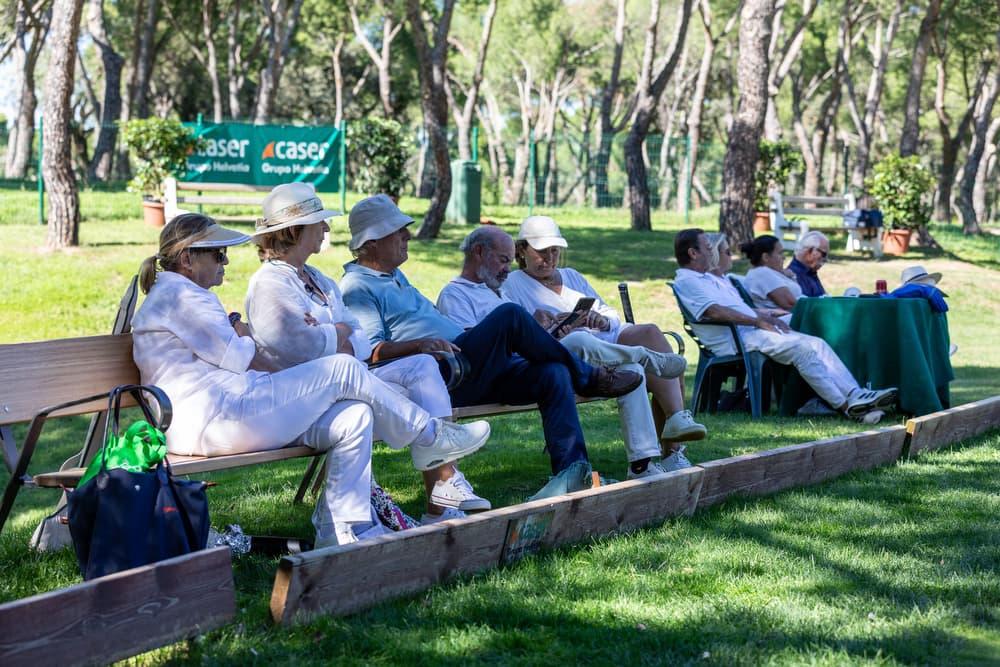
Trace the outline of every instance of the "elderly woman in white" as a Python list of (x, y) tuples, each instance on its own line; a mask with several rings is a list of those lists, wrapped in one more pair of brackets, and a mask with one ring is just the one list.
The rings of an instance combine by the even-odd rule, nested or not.
[[(587, 317), (578, 324), (579, 328), (603, 340), (623, 345), (641, 346), (660, 352), (672, 352), (671, 347), (657, 326), (650, 324), (627, 324), (600, 296), (583, 275), (573, 269), (559, 267), (561, 249), (569, 247), (555, 221), (546, 216), (531, 216), (522, 222), (515, 246), (515, 258), (521, 269), (510, 274), (502, 288), (503, 295), (531, 312), (548, 311), (554, 315), (572, 310), (580, 297), (593, 297), (595, 301)], [(706, 438), (707, 430), (703, 425), (695, 422), (689, 410), (684, 409), (683, 392), (678, 378), (667, 379), (646, 371), (646, 383), (653, 396), (653, 415), (661, 441), (679, 457), (683, 457), (684, 448), (676, 443)]]
[[(336, 282), (306, 262), (319, 251), (329, 226), (326, 221), (339, 213), (324, 209), (312, 186), (306, 183), (291, 183), (275, 187), (263, 202), (263, 217), (258, 220), (254, 238), (262, 264), (251, 279), (245, 302), (251, 332), (266, 358), (277, 366), (283, 368), (337, 353), (348, 354), (363, 362), (372, 356), (372, 347), (361, 325), (345, 306)], [(449, 394), (433, 356), (417, 354), (371, 369), (374, 375), (437, 418), (451, 417), (452, 409)], [(423, 471), (429, 507), (421, 520), (425, 524), (464, 516), (464, 512), (491, 509), (489, 501), (478, 496), (462, 473), (450, 463)], [(380, 419), (375, 415), (374, 438), (381, 439)]]
[(158, 253), (142, 262), (139, 284), (148, 295), (133, 319), (133, 355), (143, 382), (161, 387), (173, 402), (175, 419), (167, 435), (168, 450), (173, 454), (212, 456), (277, 449), (295, 441), (330, 452), (326, 486), (313, 515), (317, 546), (349, 543), (384, 532), (370, 510), (372, 424), (378, 419), (383, 435), (398, 446), (408, 445), (425, 468), (475, 452), (488, 438), (488, 425), (453, 426), (435, 418), (370, 374), (362, 363), (345, 354), (328, 356), (279, 371), (258, 347), (245, 324), (227, 314), (218, 298), (208, 290), (223, 283), (228, 247), (249, 241), (246, 235), (220, 227), (210, 218), (195, 213), (175, 217), (161, 232)]

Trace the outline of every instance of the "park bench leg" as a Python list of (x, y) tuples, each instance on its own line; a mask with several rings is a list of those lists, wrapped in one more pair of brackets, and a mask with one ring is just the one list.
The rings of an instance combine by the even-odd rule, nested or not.
[[(298, 504), (303, 502), (306, 493), (320, 464), (321, 458), (324, 462), (324, 471), (325, 469), (325, 456), (321, 456), (313, 457), (308, 466), (304, 474), (294, 499), (294, 503)], [(317, 479), (321, 479), (325, 476), (321, 474)]]

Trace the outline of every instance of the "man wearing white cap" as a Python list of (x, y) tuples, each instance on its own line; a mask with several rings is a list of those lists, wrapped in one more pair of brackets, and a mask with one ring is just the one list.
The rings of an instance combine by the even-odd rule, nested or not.
[[(326, 221), (340, 213), (325, 209), (310, 183), (289, 183), (275, 187), (262, 203), (263, 216), (257, 220), (254, 238), (262, 264), (251, 279), (246, 298), (246, 307), (251, 333), (266, 356), (279, 368), (286, 368), (318, 358), (339, 353), (348, 354), (363, 362), (371, 356), (371, 346), (359, 322), (344, 305), (339, 288), (335, 282), (306, 261), (320, 250), (329, 227)], [(446, 385), (437, 370), (437, 361), (429, 355), (415, 355), (372, 369), (372, 373), (418, 405), (435, 418), (451, 418), (452, 408)], [(415, 467), (422, 470), (428, 497), (428, 510), (420, 522), (429, 523), (465, 516), (464, 511), (490, 510), (489, 501), (476, 495), (462, 473), (451, 463), (429, 468), (419, 460), (424, 452), (422, 448), (410, 448)], [(374, 437), (382, 440), (381, 421), (377, 415), (374, 421)], [(484, 421), (478, 426), (488, 432), (488, 424)]]
[(414, 220), (401, 212), (387, 195), (376, 195), (359, 202), (349, 214), (350, 248), (358, 259), (346, 265), (342, 284), (345, 303), (359, 319), (373, 345), (373, 360), (379, 361), (417, 353), (460, 353), (468, 360), (469, 372), (461, 384), (451, 391), (453, 405), (464, 406), (496, 402), (511, 404), (538, 402), (554, 478), (534, 497), (543, 497), (589, 487), (591, 472), (573, 393), (592, 396), (617, 397), (635, 389), (643, 378), (637, 373), (587, 365), (552, 338), (524, 309), (509, 303), (500, 307), (467, 332), (439, 313), (432, 303), (417, 291), (398, 268), (408, 259), (409, 224)]

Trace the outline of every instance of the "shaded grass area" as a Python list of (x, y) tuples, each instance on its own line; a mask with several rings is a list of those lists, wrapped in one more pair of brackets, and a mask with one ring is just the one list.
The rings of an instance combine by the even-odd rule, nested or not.
[[(735, 501), (690, 519), (557, 551), (499, 571), (473, 577), (346, 619), (322, 619), (290, 630), (271, 627), (267, 607), (277, 561), (251, 556), (235, 563), (240, 614), (235, 624), (206, 637), (151, 653), (145, 661), (191, 663), (446, 663), (651, 662), (882, 664), (1000, 661), (997, 510), (1000, 491), (996, 468), (1000, 435), (993, 433), (956, 450), (761, 501)], [(109, 330), (121, 294), (142, 258), (154, 252), (157, 232), (141, 225), (136, 197), (127, 193), (85, 193), (81, 248), (56, 255), (42, 250), (45, 229), (35, 224), (32, 192), (0, 193), (1, 343), (103, 333)], [(869, 289), (879, 277), (893, 282), (904, 266), (917, 262), (944, 272), (953, 341), (959, 344), (952, 394), (953, 405), (1000, 394), (1000, 354), (993, 343), (1000, 298), (989, 287), (997, 278), (988, 242), (956, 240), (953, 256), (915, 252), (900, 260), (878, 262), (842, 253), (840, 241), (821, 277), (832, 294), (854, 284)], [(607, 300), (618, 306), (617, 282), (628, 280), (637, 317), (679, 331), (680, 315), (663, 281), (675, 272), (671, 243), (684, 218), (656, 212), (652, 234), (633, 234), (622, 210), (560, 209), (552, 212), (569, 240), (568, 263), (588, 275)], [(291, 503), (306, 462), (296, 461), (206, 476), (220, 483), (209, 492), (214, 526), (239, 522), (248, 533), (310, 537), (309, 508)], [(469, 478), (497, 507), (521, 502), (544, 482), (548, 471), (537, 414), (491, 418), (495, 436), (483, 451), (462, 464)], [(50, 510), (57, 493), (30, 489), (22, 493), (0, 541), (0, 600), (10, 600), (79, 581), (70, 552), (36, 555), (24, 547), (35, 525)], [(703, 417), (711, 436), (687, 450), (694, 463), (852, 432), (856, 425), (837, 419), (789, 419), (728, 414)], [(459, 242), (469, 227), (445, 226), (440, 240), (410, 245), (409, 277), (429, 298), (459, 270)], [(615, 404), (606, 401), (580, 408), (594, 467), (612, 478), (625, 478), (625, 463)], [(378, 446), (373, 466), (379, 480), (414, 516), (422, 513), (423, 491), (406, 453)], [(88, 420), (77, 418), (53, 421), (31, 470), (54, 469), (81, 445)], [(245, 285), (258, 264), (252, 248), (236, 248), (219, 295), (227, 309), (241, 310)], [(346, 218), (332, 223), (331, 248), (313, 263), (334, 278), (348, 259)], [(513, 234), (526, 210), (488, 206), (483, 212)], [(715, 209), (695, 213), (691, 223), (714, 229)], [(404, 199), (402, 208), (416, 217), (424, 211), (425, 202)]]

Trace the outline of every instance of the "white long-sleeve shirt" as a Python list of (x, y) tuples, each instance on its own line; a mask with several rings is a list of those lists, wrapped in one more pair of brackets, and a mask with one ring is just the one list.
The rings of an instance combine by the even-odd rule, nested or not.
[(561, 292), (557, 293), (545, 286), (522, 270), (512, 272), (505, 281), (501, 289), (503, 296), (525, 308), (530, 314), (539, 309), (545, 310), (553, 314), (572, 311), (580, 298), (591, 297), (596, 299), (591, 309), (608, 319), (610, 326), (609, 331), (589, 330), (593, 335), (609, 342), (616, 342), (623, 327), (622, 319), (614, 308), (604, 302), (582, 274), (571, 268), (558, 269), (562, 282)]
[[(264, 263), (251, 278), (245, 301), (249, 327), (264, 357), (281, 368), (288, 368), (301, 363), (336, 353), (338, 342), (336, 324), (341, 323), (350, 327), (352, 332), (349, 338), (356, 358), (366, 360), (372, 355), (372, 347), (359, 321), (346, 307), (337, 283), (309, 265), (304, 268), (323, 294), (309, 293), (294, 267), (284, 261), (272, 260)], [(306, 314), (310, 315), (316, 324), (306, 324)]]
[(201, 446), (201, 437), (206, 425), (221, 412), (226, 402), (240, 397), (260, 373), (249, 369), (257, 348), (251, 338), (238, 336), (228, 320), (227, 314), (217, 296), (178, 273), (164, 271), (159, 273), (150, 291), (133, 318), (133, 356), (143, 383), (156, 385), (163, 389), (173, 403), (175, 418), (167, 433), (168, 448), (172, 453), (206, 455)]

